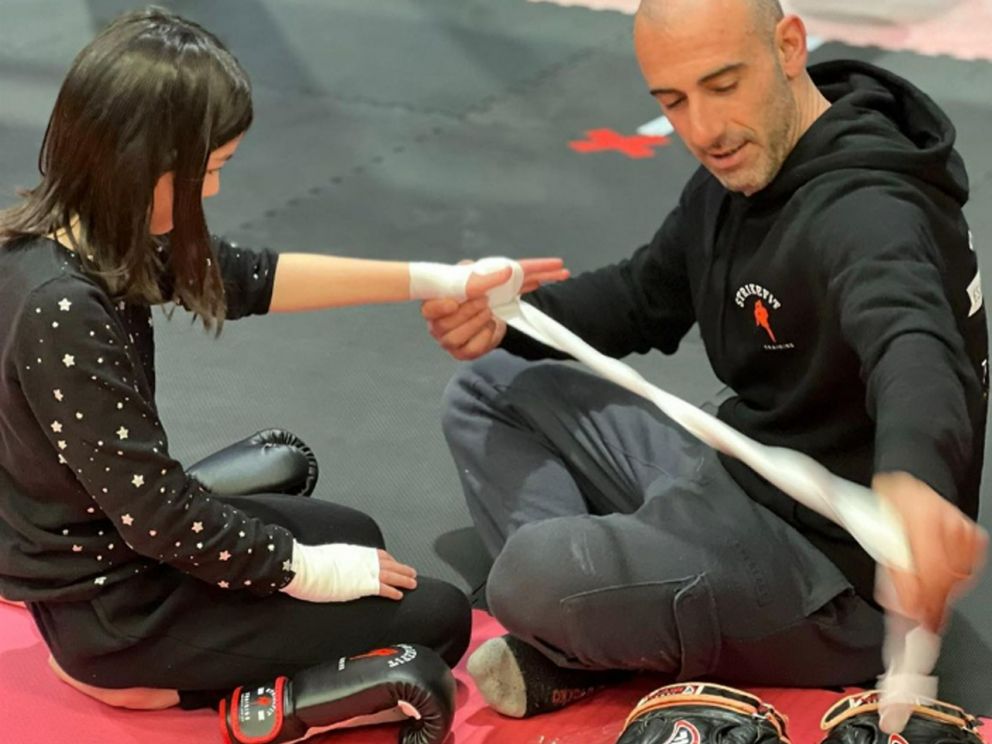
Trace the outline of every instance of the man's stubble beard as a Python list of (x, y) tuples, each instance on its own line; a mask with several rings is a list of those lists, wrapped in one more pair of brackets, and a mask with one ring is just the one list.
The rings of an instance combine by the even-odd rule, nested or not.
[(745, 171), (724, 177), (717, 175), (718, 180), (730, 191), (739, 192), (749, 196), (764, 189), (774, 180), (794, 146), (794, 127), (798, 117), (797, 106), (791, 90), (783, 72), (779, 69), (776, 82), (777, 86), (776, 94), (772, 96), (763, 121), (763, 132), (759, 132), (759, 137), (763, 134), (765, 142), (761, 144), (752, 142), (751, 146), (759, 148), (757, 160)]

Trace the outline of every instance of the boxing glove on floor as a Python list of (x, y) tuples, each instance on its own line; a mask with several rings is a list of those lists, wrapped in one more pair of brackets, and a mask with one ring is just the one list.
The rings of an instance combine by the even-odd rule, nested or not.
[(681, 683), (660, 688), (641, 699), (628, 717), (617, 744), (762, 744), (789, 744), (787, 733), (787, 720), (772, 707), (749, 693), (720, 685), (700, 683)]
[(403, 744), (441, 744), (449, 733), (454, 713), (456, 687), (453, 675), (443, 660), (432, 650), (417, 645), (400, 644), (303, 670), (292, 678), (280, 677), (272, 683), (237, 689), (228, 701), (223, 701), (220, 710), (222, 733), (227, 744), (279, 744), (300, 741), (318, 733), (362, 722), (354, 720), (397, 709), (407, 718), (398, 740)]
[(956, 706), (930, 699), (921, 698), (915, 701), (913, 714), (900, 734), (887, 734), (879, 728), (879, 708), (880, 694), (876, 691), (868, 691), (845, 697), (830, 708), (821, 721), (821, 728), (827, 732), (822, 744), (984, 744), (979, 732), (980, 725), (976, 718)]
[(311, 449), (297, 436), (287, 431), (274, 428), (260, 431), (201, 460), (187, 469), (187, 473), (212, 492), (222, 494), (280, 493), (306, 496), (312, 493), (318, 478), (317, 460)]

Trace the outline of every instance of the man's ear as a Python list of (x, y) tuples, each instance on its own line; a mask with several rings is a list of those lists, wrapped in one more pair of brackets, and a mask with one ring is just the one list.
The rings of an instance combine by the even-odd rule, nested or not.
[(808, 60), (807, 33), (803, 21), (797, 15), (787, 15), (776, 25), (775, 40), (775, 50), (782, 68), (788, 79), (792, 80), (805, 72)]

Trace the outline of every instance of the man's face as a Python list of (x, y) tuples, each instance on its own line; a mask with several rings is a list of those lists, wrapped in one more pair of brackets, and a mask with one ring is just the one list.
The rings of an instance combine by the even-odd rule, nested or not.
[(663, 23), (639, 15), (635, 27), (635, 46), (640, 67), (650, 90), (680, 137), (698, 160), (729, 190), (750, 195), (768, 186), (795, 144), (798, 112), (791, 86), (768, 39), (756, 35), (746, 3), (707, 0)]

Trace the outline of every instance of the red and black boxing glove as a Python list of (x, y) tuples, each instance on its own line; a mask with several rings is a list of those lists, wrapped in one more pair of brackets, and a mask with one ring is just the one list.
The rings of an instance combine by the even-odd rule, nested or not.
[(787, 733), (787, 719), (770, 705), (747, 692), (719, 685), (703, 683), (682, 683), (659, 688), (640, 700), (628, 717), (617, 744), (752, 744), (789, 744)]
[(832, 706), (823, 717), (820, 728), (827, 733), (821, 744), (985, 744), (979, 732), (980, 725), (977, 719), (957, 706), (930, 699), (920, 698), (914, 704), (912, 714), (902, 732), (898, 734), (887, 734), (879, 729), (879, 715), (880, 693), (876, 691), (868, 691), (847, 696)]
[(281, 744), (300, 741), (310, 736), (337, 728), (383, 722), (377, 715), (392, 711), (398, 713), (391, 720), (407, 719), (398, 739), (401, 744), (441, 744), (450, 731), (454, 715), (456, 685), (451, 671), (443, 660), (432, 650), (416, 645), (401, 644), (303, 670), (292, 678), (280, 677), (271, 683), (238, 689), (220, 707), (221, 729), (226, 744)]

